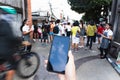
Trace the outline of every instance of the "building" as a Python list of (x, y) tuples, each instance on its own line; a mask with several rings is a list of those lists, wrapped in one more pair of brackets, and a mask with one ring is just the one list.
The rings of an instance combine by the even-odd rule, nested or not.
[(110, 23), (112, 23), (113, 27), (112, 27), (114, 35), (113, 36), (113, 40), (111, 42), (109, 52), (109, 54), (112, 56), (108, 57), (108, 61), (112, 64), (115, 70), (120, 74), (120, 0), (113, 0), (112, 5), (112, 10), (111, 14)]
[(30, 18), (32, 23), (31, 9), (31, 0), (0, 0), (0, 5), (6, 6), (10, 6), (16, 9), (17, 10), (17, 14), (15, 15), (15, 19), (13, 25), (14, 29), (13, 27), (15, 33), (17, 36), (21, 36), (20, 27), (22, 23), (22, 21), (26, 18)]

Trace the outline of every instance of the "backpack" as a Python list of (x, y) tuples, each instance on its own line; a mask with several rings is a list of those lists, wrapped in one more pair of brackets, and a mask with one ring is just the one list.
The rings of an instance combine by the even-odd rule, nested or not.
[(57, 26), (56, 25), (53, 29), (53, 33), (58, 34), (59, 32), (59, 27)]

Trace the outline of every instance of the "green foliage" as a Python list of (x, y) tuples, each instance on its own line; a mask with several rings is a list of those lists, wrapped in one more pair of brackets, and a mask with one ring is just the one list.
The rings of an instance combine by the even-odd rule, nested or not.
[(68, 2), (71, 6), (71, 9), (79, 13), (85, 13), (85, 16), (82, 18), (88, 21), (88, 20), (92, 20), (91, 19), (96, 21), (97, 22), (101, 16), (101, 12), (104, 12), (103, 16), (106, 17), (108, 14), (108, 12), (107, 12), (109, 8), (112, 1), (113, 0), (68, 0)]

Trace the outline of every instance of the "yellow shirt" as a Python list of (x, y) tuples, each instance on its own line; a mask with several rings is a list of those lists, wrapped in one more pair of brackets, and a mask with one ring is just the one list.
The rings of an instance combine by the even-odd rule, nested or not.
[(87, 36), (94, 36), (95, 33), (97, 29), (95, 25), (91, 26), (92, 25), (88, 25), (87, 28)]
[(73, 26), (71, 30), (72, 34), (72, 36), (76, 36), (77, 31), (81, 32), (80, 31), (80, 28), (77, 26)]

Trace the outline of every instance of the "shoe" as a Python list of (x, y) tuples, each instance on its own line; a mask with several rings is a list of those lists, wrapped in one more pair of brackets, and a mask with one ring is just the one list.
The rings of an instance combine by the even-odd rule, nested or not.
[(86, 50), (89, 48), (87, 47), (83, 48)]
[(80, 48), (84, 48), (84, 46), (77, 46)]
[(100, 50), (100, 47), (97, 47), (98, 50)]
[(105, 56), (100, 56), (101, 59), (105, 59), (107, 57)]
[(92, 48), (89, 48), (89, 50), (92, 50)]
[(75, 50), (76, 53), (78, 53), (78, 50)]

